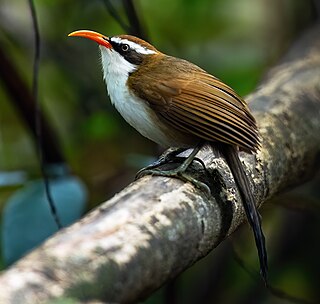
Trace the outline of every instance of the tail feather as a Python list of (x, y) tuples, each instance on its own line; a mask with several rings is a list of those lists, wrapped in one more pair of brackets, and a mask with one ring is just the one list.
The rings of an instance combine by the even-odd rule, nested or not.
[(224, 145), (223, 148), (226, 159), (234, 178), (241, 196), (242, 201), (245, 212), (250, 225), (252, 228), (258, 253), (260, 265), (260, 272), (263, 279), (266, 285), (268, 285), (267, 280), (268, 264), (266, 247), (264, 234), (263, 233), (261, 223), (261, 217), (256, 207), (255, 202), (250, 186), (248, 178), (245, 172), (238, 155), (238, 152), (235, 147), (231, 146)]

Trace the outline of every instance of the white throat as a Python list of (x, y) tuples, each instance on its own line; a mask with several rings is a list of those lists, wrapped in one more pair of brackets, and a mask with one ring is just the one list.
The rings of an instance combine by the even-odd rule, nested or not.
[(101, 59), (104, 79), (106, 83), (109, 95), (113, 104), (115, 104), (117, 99), (116, 96), (124, 87), (127, 87), (127, 81), (129, 74), (136, 70), (137, 66), (132, 64), (126, 60), (118, 53), (112, 49), (109, 49), (103, 46), (99, 46), (101, 54)]
[(166, 131), (160, 129), (155, 125), (155, 121), (158, 119), (155, 114), (151, 113), (144, 101), (130, 93), (127, 85), (127, 81), (130, 73), (134, 72), (137, 68), (137, 66), (127, 61), (118, 53), (112, 49), (110, 49), (100, 46), (101, 56), (104, 78), (111, 101), (123, 118), (133, 127), (144, 136), (157, 143), (165, 147), (172, 145), (172, 141), (168, 141), (168, 136)]

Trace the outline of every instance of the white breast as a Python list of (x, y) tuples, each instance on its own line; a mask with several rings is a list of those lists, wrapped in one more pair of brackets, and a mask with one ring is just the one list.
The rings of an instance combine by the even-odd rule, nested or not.
[(160, 129), (161, 122), (157, 123), (156, 122), (158, 118), (147, 110), (147, 106), (144, 101), (137, 97), (132, 95), (128, 90), (127, 81), (129, 74), (135, 70), (136, 66), (127, 61), (115, 51), (100, 46), (101, 53), (101, 57), (105, 81), (107, 86), (108, 93), (112, 103), (127, 122), (144, 136), (157, 143), (165, 147), (174, 145), (174, 140), (169, 138), (168, 133)]

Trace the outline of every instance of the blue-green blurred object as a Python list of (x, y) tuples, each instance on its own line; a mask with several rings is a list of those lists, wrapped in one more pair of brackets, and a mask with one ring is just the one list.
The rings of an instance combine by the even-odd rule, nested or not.
[(27, 178), (27, 176), (26, 172), (22, 171), (1, 171), (0, 174), (0, 185), (1, 187), (6, 186), (12, 186), (21, 184), (25, 182)]
[[(26, 184), (12, 195), (8, 200), (4, 209), (2, 223), (2, 252), (4, 261), (7, 265), (14, 262), (33, 248), (37, 246), (47, 238), (58, 230), (56, 222), (54, 220), (45, 191), (44, 181), (42, 180), (35, 180)], [(88, 197), (86, 188), (79, 178), (68, 173), (62, 174), (61, 173), (49, 178), (49, 184), (50, 192), (57, 210), (58, 217), (64, 227), (69, 225), (81, 217), (83, 213)]]

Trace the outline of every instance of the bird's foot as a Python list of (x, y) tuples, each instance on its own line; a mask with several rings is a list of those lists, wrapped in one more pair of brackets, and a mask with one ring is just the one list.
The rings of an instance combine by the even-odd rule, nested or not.
[[(186, 173), (187, 168), (190, 166), (193, 161), (198, 161), (207, 173), (207, 168), (206, 170), (205, 165), (201, 159), (194, 157), (200, 150), (201, 146), (199, 145), (192, 151), (188, 157), (176, 156), (185, 150), (181, 148), (172, 150), (167, 153), (163, 154), (157, 161), (139, 171), (136, 176), (136, 179), (140, 178), (146, 175), (160, 176), (173, 177), (178, 178), (186, 182), (190, 182), (198, 188), (203, 190), (210, 195), (211, 193), (210, 189), (205, 183), (201, 182), (193, 177)], [(156, 169), (160, 166), (169, 163), (176, 163), (178, 162), (181, 164), (177, 168), (168, 170)]]
[(151, 164), (143, 168), (138, 171), (135, 177), (136, 180), (144, 176), (145, 175), (150, 174), (144, 171), (146, 171), (155, 169), (160, 166), (170, 163), (174, 163), (178, 161), (180, 162), (186, 158), (182, 157), (178, 157), (177, 155), (182, 152), (186, 150), (187, 149), (181, 148), (171, 148), (163, 153), (159, 158), (159, 159), (154, 162)]
[[(170, 159), (164, 159), (160, 158), (156, 161), (149, 165), (143, 168), (138, 171), (135, 177), (135, 181), (136, 180), (146, 175), (156, 175), (152, 172), (161, 171), (165, 172), (171, 170), (162, 170), (156, 169), (159, 167), (166, 164), (173, 163), (178, 163), (182, 164), (187, 158), (188, 157), (176, 156), (170, 156)], [(206, 172), (207, 174), (207, 170), (203, 161), (199, 158), (195, 157), (193, 161), (196, 161), (200, 163), (203, 168)]]
[(181, 170), (180, 168), (182, 166), (178, 166), (180, 167), (171, 170), (169, 170), (149, 169), (145, 168), (139, 171), (139, 178), (148, 175), (156, 176), (171, 177), (177, 178), (181, 180), (186, 182), (190, 182), (195, 186), (200, 189), (205, 191), (208, 195), (212, 195), (209, 187), (204, 183), (196, 179), (190, 175), (185, 172), (185, 170)]

